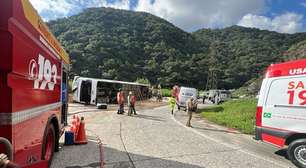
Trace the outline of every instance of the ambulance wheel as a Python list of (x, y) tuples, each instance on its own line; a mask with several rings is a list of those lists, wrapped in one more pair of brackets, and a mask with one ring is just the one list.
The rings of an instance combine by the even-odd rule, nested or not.
[(288, 156), (294, 165), (295, 164), (297, 167), (302, 168), (306, 168), (306, 139), (299, 139), (294, 141), (289, 145), (287, 153), (288, 153)]
[(44, 160), (48, 161), (48, 164), (50, 168), (50, 166), (52, 162), (53, 157), (55, 150), (55, 130), (53, 125), (51, 124), (49, 125), (48, 125), (45, 131), (42, 149), (42, 160)]

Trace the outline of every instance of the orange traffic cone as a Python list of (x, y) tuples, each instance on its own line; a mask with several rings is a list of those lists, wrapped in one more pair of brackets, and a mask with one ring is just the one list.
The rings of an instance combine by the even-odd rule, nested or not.
[(78, 131), (75, 141), (75, 144), (87, 144), (88, 142), (86, 134), (85, 126), (84, 117), (81, 117), (81, 120)]
[(80, 123), (80, 119), (77, 115), (73, 115), (71, 123), (70, 130), (74, 135), (74, 142), (76, 139), (79, 131)]

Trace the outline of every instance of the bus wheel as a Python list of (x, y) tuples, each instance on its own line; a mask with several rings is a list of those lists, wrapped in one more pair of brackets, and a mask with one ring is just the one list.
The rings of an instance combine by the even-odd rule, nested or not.
[(300, 140), (296, 140), (291, 143), (288, 148), (288, 155), (290, 159), (297, 167), (302, 168), (306, 168), (306, 139), (298, 139)]
[(53, 125), (51, 123), (49, 126), (48, 124), (46, 131), (44, 135), (44, 138), (42, 152), (42, 160), (46, 160), (48, 161), (48, 165), (50, 166), (52, 162), (53, 157), (55, 149), (55, 130)]

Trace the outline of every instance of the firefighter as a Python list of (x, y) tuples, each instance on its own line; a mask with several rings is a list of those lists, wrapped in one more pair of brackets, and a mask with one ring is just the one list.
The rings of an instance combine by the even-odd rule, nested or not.
[(193, 127), (191, 126), (192, 112), (195, 111), (196, 103), (194, 98), (192, 97), (186, 102), (186, 106), (188, 115), (188, 119), (186, 125), (188, 127)]
[(180, 93), (180, 88), (177, 82), (173, 87), (172, 90), (171, 95), (172, 93), (172, 95), (176, 100), (178, 103), (179, 91)]
[(174, 110), (176, 103), (176, 101), (174, 97), (172, 96), (171, 98), (170, 96), (169, 103), (171, 110), (171, 114), (173, 115), (174, 114)]
[(123, 114), (124, 112), (124, 94), (122, 90), (123, 89), (119, 89), (119, 92), (117, 94), (117, 100), (119, 107), (117, 114)]
[(129, 106), (128, 112), (128, 116), (131, 116), (134, 112), (134, 115), (138, 115), (137, 114), (135, 109), (136, 97), (133, 93), (133, 92), (130, 91), (129, 93), (128, 100), (128, 108)]

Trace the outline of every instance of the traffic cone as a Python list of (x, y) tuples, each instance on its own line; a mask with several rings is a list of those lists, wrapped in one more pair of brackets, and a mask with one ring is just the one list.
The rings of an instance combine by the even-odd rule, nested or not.
[(76, 139), (75, 140), (75, 144), (87, 144), (88, 142), (86, 134), (85, 126), (84, 117), (81, 117), (81, 120), (78, 132), (77, 133)]
[(71, 123), (70, 130), (71, 132), (75, 133), (76, 129), (76, 117), (77, 116), (73, 115)]

